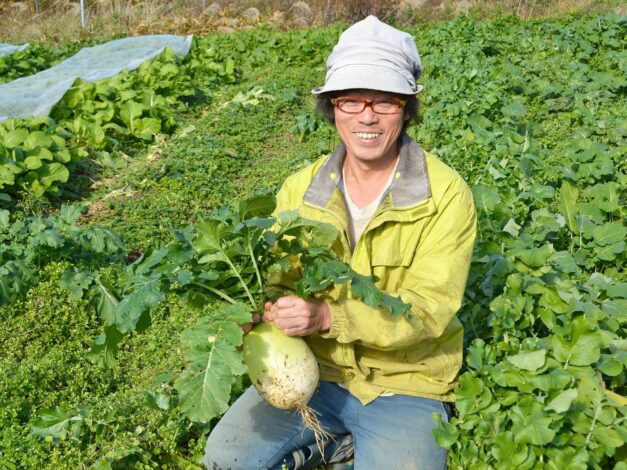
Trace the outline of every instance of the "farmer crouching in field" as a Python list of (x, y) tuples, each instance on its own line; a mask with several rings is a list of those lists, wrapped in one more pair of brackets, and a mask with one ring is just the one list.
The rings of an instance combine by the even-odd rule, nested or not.
[[(342, 142), (333, 153), (287, 179), (279, 192), (277, 212), (298, 209), (302, 217), (332, 224), (339, 229), (343, 250), (340, 254), (358, 272), (379, 277), (378, 287), (412, 305), (408, 315), (393, 318), (386, 310), (369, 307), (349, 297), (345, 287), (339, 287), (323, 299), (314, 300), (288, 296), (267, 304), (263, 321), (271, 321), (288, 335), (304, 336), (320, 363), (321, 385), (308, 405), (319, 412), (320, 423), (342, 443), (351, 442), (344, 436), (353, 436), (354, 467), (359, 470), (437, 470), (446, 468), (446, 451), (436, 445), (432, 433), (434, 412), (446, 419), (462, 357), (462, 325), (455, 315), (461, 303), (471, 258), (476, 229), (475, 213), (470, 190), (459, 174), (425, 151), (403, 131), (418, 109), (416, 94), (423, 88), (415, 83), (423, 69), (412, 37), (383, 23), (371, 16), (344, 31), (327, 62), (326, 83), (312, 92), (318, 96), (318, 109), (334, 123)], [(315, 448), (313, 434), (304, 427), (297, 414), (272, 408), (250, 387), (219, 422), (207, 441), (205, 463), (209, 469), (280, 469), (283, 461), (299, 468), (314, 468), (294, 461), (308, 458)]]

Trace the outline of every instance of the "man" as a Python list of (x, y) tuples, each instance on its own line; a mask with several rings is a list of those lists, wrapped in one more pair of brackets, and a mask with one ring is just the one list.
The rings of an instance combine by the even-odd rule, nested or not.
[[(287, 179), (279, 193), (277, 212), (297, 209), (303, 217), (333, 224), (340, 232), (340, 256), (358, 272), (378, 276), (378, 287), (412, 305), (409, 314), (399, 319), (383, 309), (369, 307), (352, 298), (346, 286), (339, 286), (322, 299), (304, 299), (289, 295), (267, 304), (263, 321), (271, 321), (288, 335), (304, 336), (320, 364), (321, 385), (308, 405), (317, 411), (324, 429), (337, 436), (352, 436), (356, 469), (386, 469), (437, 470), (446, 468), (446, 451), (436, 445), (432, 434), (434, 413), (440, 413), (445, 421), (462, 359), (462, 327), (455, 315), (460, 306), (472, 254), (476, 222), (471, 192), (458, 173), (424, 151), (403, 131), (418, 109), (416, 94), (423, 88), (415, 83), (423, 69), (412, 37), (371, 16), (345, 30), (328, 60), (325, 85), (312, 91), (318, 96), (318, 107), (335, 125), (342, 143), (333, 153)], [(251, 387), (228, 411), (208, 438), (205, 461), (209, 469), (277, 469), (293, 452), (314, 442), (312, 432), (305, 430), (297, 414), (271, 408)]]

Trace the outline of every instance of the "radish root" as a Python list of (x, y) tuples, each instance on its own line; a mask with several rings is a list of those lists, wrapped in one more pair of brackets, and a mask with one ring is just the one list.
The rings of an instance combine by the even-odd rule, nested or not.
[(298, 404), (295, 408), (303, 421), (306, 427), (310, 428), (313, 431), (316, 444), (324, 461), (327, 462), (324, 458), (324, 443), (330, 440), (334, 440), (334, 435), (326, 431), (319, 421), (318, 417), (319, 413), (311, 408), (304, 404)]

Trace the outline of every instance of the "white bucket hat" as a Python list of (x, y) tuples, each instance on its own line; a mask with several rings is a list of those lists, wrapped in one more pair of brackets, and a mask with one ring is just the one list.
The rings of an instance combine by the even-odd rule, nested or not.
[(324, 86), (313, 89), (312, 94), (351, 89), (366, 89), (410, 95), (419, 93), (423, 87), (415, 82), (422, 74), (422, 64), (413, 37), (380, 21), (374, 16), (369, 16), (363, 20), (356, 23), (343, 32), (326, 63), (327, 72)]

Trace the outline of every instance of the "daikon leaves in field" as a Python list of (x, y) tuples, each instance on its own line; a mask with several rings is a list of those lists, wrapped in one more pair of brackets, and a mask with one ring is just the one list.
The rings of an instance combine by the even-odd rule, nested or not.
[(190, 420), (198, 422), (208, 422), (213, 418), (222, 414), (227, 410), (231, 394), (231, 387), (235, 379), (246, 372), (239, 349), (242, 344), (243, 332), (239, 325), (251, 321), (252, 315), (250, 306), (244, 303), (223, 304), (211, 312), (209, 316), (204, 317), (182, 334), (182, 342), (186, 350), (186, 358), (189, 362), (185, 370), (174, 384), (179, 396), (179, 408)]
[[(89, 297), (106, 325), (104, 333), (97, 338), (91, 348), (90, 357), (99, 364), (107, 366), (115, 364), (117, 351), (124, 335), (144, 329), (150, 322), (150, 311), (164, 300), (168, 293), (175, 293), (189, 300), (192, 306), (201, 307), (206, 316), (201, 316), (196, 324), (183, 332), (182, 339), (189, 364), (174, 385), (179, 394), (179, 408), (190, 420), (206, 422), (226, 411), (233, 381), (244, 372), (239, 349), (242, 333), (238, 324), (250, 322), (253, 313), (262, 313), (264, 302), (293, 292), (306, 298), (328, 290), (337, 284), (349, 284), (354, 296), (370, 306), (383, 308), (393, 315), (405, 314), (409, 308), (400, 298), (381, 292), (372, 277), (360, 275), (338, 258), (332, 247), (338, 235), (336, 229), (330, 225), (302, 218), (295, 212), (285, 212), (276, 218), (272, 216), (276, 203), (274, 196), (267, 194), (249, 198), (215, 210), (212, 217), (178, 233), (177, 241), (160, 248), (149, 250), (125, 269), (125, 274), (114, 291), (102, 283), (98, 275), (69, 269), (63, 277), (63, 284), (74, 298)], [(295, 284), (281, 282), (284, 276), (291, 277)]]

